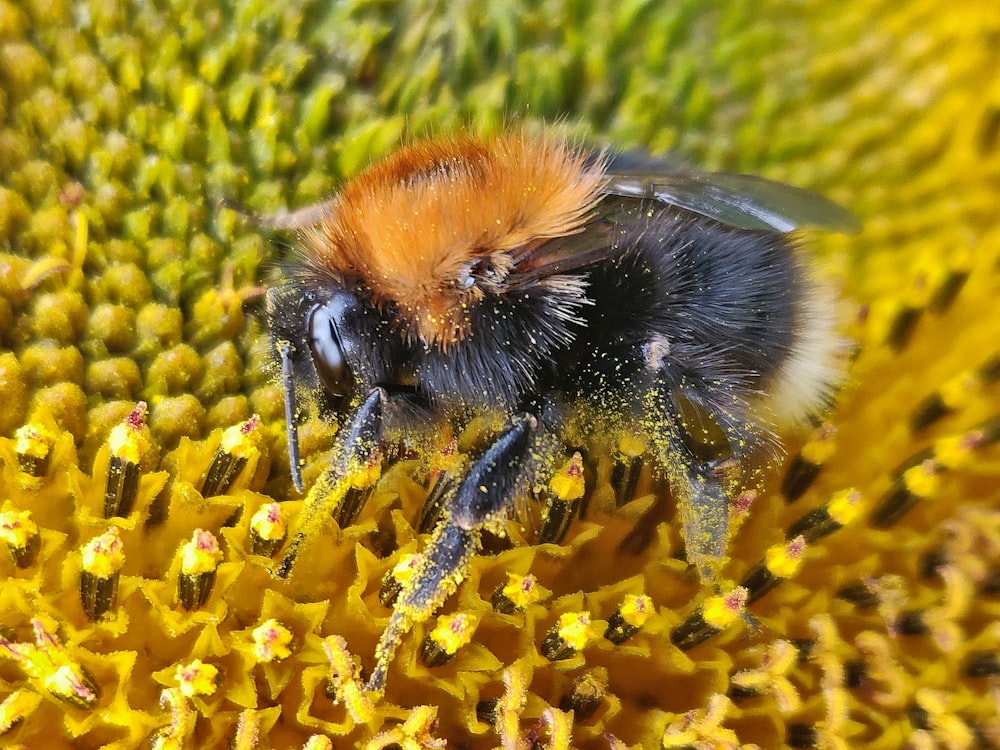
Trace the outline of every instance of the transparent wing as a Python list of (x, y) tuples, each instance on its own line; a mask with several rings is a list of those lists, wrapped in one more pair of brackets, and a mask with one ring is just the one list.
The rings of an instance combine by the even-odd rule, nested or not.
[(608, 175), (603, 189), (607, 194), (629, 198), (652, 199), (688, 210), (737, 228), (789, 232), (805, 226), (813, 226), (846, 233), (860, 232), (860, 223), (848, 210), (816, 193), (752, 175), (696, 172), (656, 173), (627, 172)]
[(847, 233), (860, 232), (860, 223), (850, 212), (817, 193), (751, 175), (660, 170), (654, 172), (647, 166), (640, 170), (629, 170), (608, 174), (602, 187), (603, 193), (608, 196), (597, 209), (593, 220), (578, 233), (545, 241), (525, 247), (513, 256), (514, 270), (508, 284), (509, 289), (516, 290), (561, 274), (565, 274), (619, 256), (624, 248), (615, 240), (623, 224), (636, 219), (627, 205), (635, 200), (654, 200), (699, 214), (739, 229), (787, 233), (807, 225)]

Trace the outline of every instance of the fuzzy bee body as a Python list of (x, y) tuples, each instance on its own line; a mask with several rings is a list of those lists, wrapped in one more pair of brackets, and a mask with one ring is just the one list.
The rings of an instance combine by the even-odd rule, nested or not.
[[(570, 425), (575, 434), (641, 433), (673, 487), (690, 559), (709, 578), (727, 542), (729, 486), (719, 465), (735, 465), (737, 478), (747, 459), (771, 437), (774, 423), (802, 418), (823, 406), (836, 375), (837, 344), (829, 295), (816, 282), (787, 233), (803, 223), (850, 231), (854, 219), (819, 196), (755, 177), (674, 173), (640, 165), (627, 168), (559, 139), (515, 133), (491, 137), (417, 142), (364, 172), (330, 200), (289, 216), (260, 220), (261, 225), (300, 230), (304, 257), (287, 281), (268, 294), (268, 323), (283, 374), (294, 474), (299, 476), (294, 436), (295, 392), (305, 389), (328, 408), (351, 414), (340, 430), (338, 458), (308, 498), (316, 506), (361, 463), (372, 460), (389, 435), (429, 435), (445, 424), (460, 430), (473, 416), (492, 415), (502, 423), (499, 433), (450, 494), (434, 539), (459, 539), (466, 548), (477, 545), (477, 529), (506, 515), (520, 489), (552, 460), (561, 436)], [(371, 689), (381, 690), (387, 663), (402, 632), (433, 609), (460, 573), (450, 561), (467, 560), (469, 549), (446, 549), (444, 540), (424, 554), (436, 558), (401, 597), (382, 645)]]

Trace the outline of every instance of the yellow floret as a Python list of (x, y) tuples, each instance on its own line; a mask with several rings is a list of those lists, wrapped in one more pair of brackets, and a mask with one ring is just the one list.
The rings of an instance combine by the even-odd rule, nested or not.
[(125, 559), (122, 541), (117, 527), (111, 527), (108, 531), (90, 540), (81, 550), (83, 571), (99, 578), (109, 578), (120, 571), (124, 565)]
[(584, 611), (580, 612), (567, 612), (559, 617), (557, 628), (558, 635), (565, 644), (577, 651), (582, 651), (594, 637), (594, 632), (591, 622), (589, 612)]
[(628, 594), (624, 598), (623, 602), (619, 608), (619, 612), (623, 620), (628, 624), (640, 629), (655, 612), (652, 600), (649, 596)]
[(478, 618), (471, 614), (459, 612), (454, 614), (440, 616), (435, 627), (429, 634), (429, 638), (444, 652), (449, 655), (455, 654), (461, 647), (466, 645), (470, 642), (478, 624)]
[(702, 608), (702, 619), (709, 625), (720, 630), (724, 629), (737, 620), (743, 612), (748, 594), (747, 589), (741, 586), (723, 595), (709, 597), (705, 602)]
[(203, 662), (198, 658), (186, 664), (179, 665), (175, 672), (175, 678), (183, 695), (189, 698), (197, 696), (210, 696), (216, 692), (218, 685), (219, 671), (217, 667)]
[(23, 549), (30, 539), (38, 534), (38, 528), (32, 519), (29, 511), (11, 511), (0, 512), (0, 540), (12, 548)]
[(800, 568), (803, 562), (803, 553), (805, 546), (805, 539), (800, 535), (789, 542), (771, 546), (765, 553), (765, 565), (772, 574), (780, 578), (791, 578)]
[(287, 531), (287, 525), (279, 503), (272, 502), (263, 504), (250, 520), (250, 527), (261, 539), (270, 541), (284, 538)]
[(215, 571), (223, 557), (223, 554), (214, 535), (201, 529), (196, 529), (192, 536), (192, 540), (184, 544), (181, 548), (181, 572), (185, 575), (195, 575)]
[(253, 651), (259, 662), (281, 661), (291, 655), (290, 645), (293, 637), (291, 632), (275, 618), (270, 618), (252, 631), (254, 643)]

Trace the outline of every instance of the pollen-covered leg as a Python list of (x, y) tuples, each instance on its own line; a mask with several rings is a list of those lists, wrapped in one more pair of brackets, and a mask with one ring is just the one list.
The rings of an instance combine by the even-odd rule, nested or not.
[(395, 603), (389, 623), (381, 637), (375, 653), (376, 665), (365, 688), (369, 692), (381, 693), (384, 689), (388, 667), (404, 635), (410, 631), (415, 623), (426, 621), (456, 589), (464, 578), (473, 555), (479, 550), (479, 529), (466, 530), (446, 521), (439, 525), (417, 562), (414, 572), (404, 585)]
[[(352, 420), (340, 434), (338, 441), (340, 454), (333, 464), (312, 487), (306, 498), (298, 531), (276, 570), (276, 575), (281, 578), (288, 578), (300, 549), (306, 538), (322, 526), (324, 518), (334, 517), (345, 521), (341, 508), (353, 491), (361, 491), (376, 481), (381, 468), (383, 410), (386, 394), (382, 388), (374, 388), (362, 403)], [(355, 515), (360, 508), (354, 507), (352, 511)]]
[[(711, 399), (690, 390), (684, 396), (691, 408), (681, 409), (670, 389), (660, 388), (649, 400), (660, 407), (661, 423), (649, 425), (653, 443), (670, 484), (677, 507), (688, 561), (695, 566), (704, 582), (718, 587), (733, 531), (730, 521), (730, 503), (737, 490), (748, 448), (758, 443), (750, 423), (742, 418), (743, 409), (736, 395), (712, 392)], [(692, 424), (699, 424), (709, 443), (692, 448), (688, 440)]]
[(424, 551), (420, 554), (413, 573), (404, 584), (396, 600), (390, 620), (376, 648), (376, 664), (365, 689), (380, 694), (384, 689), (388, 667), (403, 637), (416, 623), (424, 621), (453, 593), (465, 576), (472, 558), (479, 551), (481, 527), (502, 519), (514, 501), (519, 486), (525, 480), (536, 419), (529, 415), (516, 416), (510, 425), (472, 466), (446, 504), (443, 517)]
[(699, 462), (693, 459), (684, 447), (672, 452), (671, 460), (674, 466), (668, 470), (668, 477), (677, 502), (683, 536), (685, 541), (688, 561), (696, 567), (703, 581), (714, 584), (718, 582), (730, 540), (729, 495), (716, 466), (709, 462)]

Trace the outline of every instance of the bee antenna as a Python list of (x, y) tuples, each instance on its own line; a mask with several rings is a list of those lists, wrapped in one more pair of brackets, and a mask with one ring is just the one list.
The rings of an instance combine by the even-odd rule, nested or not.
[(295, 400), (294, 378), (291, 360), (292, 346), (288, 341), (278, 343), (277, 348), (281, 359), (282, 383), (290, 469), (293, 482), (300, 494), (303, 490), (303, 484), (300, 466), (299, 444), (296, 417), (297, 410)]
[(336, 204), (336, 198), (331, 198), (285, 213), (279, 213), (259, 214), (233, 199), (224, 198), (219, 201), (218, 206), (236, 212), (244, 222), (261, 229), (284, 231), (302, 230), (320, 223), (329, 216)]

